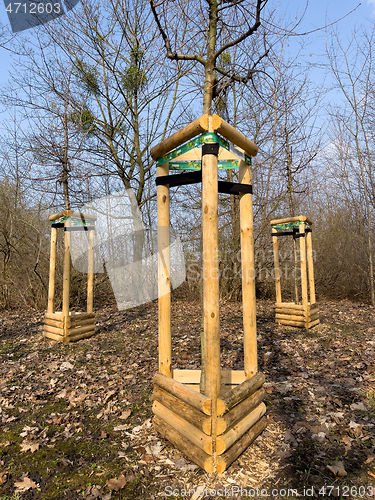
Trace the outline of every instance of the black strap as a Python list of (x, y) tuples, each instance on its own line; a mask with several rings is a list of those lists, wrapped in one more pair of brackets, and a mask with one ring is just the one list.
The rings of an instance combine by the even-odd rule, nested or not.
[(273, 236), (293, 236), (294, 239), (302, 237), (306, 236), (305, 235), (305, 233), (301, 233), (294, 231), (279, 231), (281, 232), (273, 233)]
[(202, 157), (205, 155), (209, 154), (213, 155), (218, 156), (219, 150), (220, 145), (217, 143), (204, 143), (202, 146)]
[[(202, 170), (196, 171), (188, 172), (181, 174), (177, 174), (157, 177), (156, 181), (156, 185), (169, 185), (170, 188), (182, 185), (186, 185), (198, 183), (202, 182)], [(252, 194), (253, 190), (251, 184), (247, 184), (235, 183), (224, 181), (218, 181), (218, 193), (233, 194), (248, 193)]]
[(64, 227), (64, 231), (70, 231), (68, 232), (75, 231), (86, 231), (95, 230), (95, 226), (67, 226), (69, 227)]
[(163, 185), (169, 185), (169, 187), (174, 187), (178, 186), (183, 185), (193, 184), (202, 182), (202, 174), (201, 169), (197, 171), (193, 171), (180, 174), (169, 175), (165, 176), (157, 177), (156, 180), (156, 186)]
[(252, 186), (251, 184), (247, 184), (235, 183), (224, 181), (218, 181), (218, 189), (219, 193), (233, 194), (248, 193), (252, 194), (253, 193)]

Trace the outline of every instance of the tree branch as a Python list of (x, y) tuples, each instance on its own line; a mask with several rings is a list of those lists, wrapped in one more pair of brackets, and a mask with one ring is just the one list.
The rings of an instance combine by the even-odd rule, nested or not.
[(256, 20), (253, 26), (248, 29), (249, 30), (236, 39), (225, 44), (215, 53), (215, 59), (222, 53), (229, 48), (237, 45), (257, 31), (261, 24), (260, 19), (260, 15), (262, 8), (262, 4), (264, 0), (257, 0), (256, 13)]
[(171, 46), (170, 41), (165, 31), (162, 26), (154, 4), (153, 0), (149, 0), (150, 6), (156, 23), (160, 33), (163, 39), (164, 43), (167, 53), (167, 57), (172, 60), (184, 60), (188, 61), (188, 60), (200, 62), (204, 66), (206, 65), (206, 61), (203, 57), (197, 54), (179, 54), (172, 50)]

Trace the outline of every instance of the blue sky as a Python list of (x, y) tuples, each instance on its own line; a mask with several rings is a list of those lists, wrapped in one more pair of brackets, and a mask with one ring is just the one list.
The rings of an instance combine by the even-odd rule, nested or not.
[[(355, 26), (369, 25), (375, 21), (375, 0), (363, 0), (361, 3), (356, 0), (309, 0), (307, 4), (307, 9), (303, 21), (297, 28), (298, 33), (308, 32), (315, 30), (340, 19), (336, 26), (342, 37), (347, 37), (349, 38)], [(306, 45), (305, 56), (310, 63), (316, 63), (320, 62), (325, 50), (325, 32), (322, 30), (307, 35), (303, 38)], [(307, 2), (302, 0), (279, 0), (278, 5), (281, 12), (285, 12), (286, 16), (292, 20), (302, 14)], [(0, 75), (0, 83), (2, 86), (6, 85), (13, 57), (11, 53), (0, 47), (1, 68)], [(0, 22), (4, 24), (8, 25), (7, 13), (3, 2), (0, 2)], [(298, 41), (297, 37), (290, 42), (290, 50), (293, 51)], [(317, 71), (316, 76), (316, 80), (320, 80), (321, 74)], [(0, 108), (0, 118), (5, 116)], [(31, 35), (33, 30), (29, 30)], [(355, 9), (350, 15), (349, 13)]]

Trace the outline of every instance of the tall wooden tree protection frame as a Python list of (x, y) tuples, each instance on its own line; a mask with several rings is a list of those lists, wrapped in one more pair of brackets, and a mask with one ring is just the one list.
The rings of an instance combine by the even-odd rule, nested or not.
[[(301, 327), (309, 329), (319, 324), (319, 311), (316, 303), (313, 262), (312, 237), (312, 222), (304, 216), (293, 217), (275, 220), (271, 221), (273, 245), (276, 294), (276, 302), (275, 306), (276, 318), (277, 323), (290, 326)], [(285, 236), (291, 236), (296, 239), (299, 239), (300, 247), (300, 263), (301, 291), (302, 299), (300, 304), (293, 302), (282, 302), (281, 283), (278, 238)]]
[[(95, 314), (93, 310), (94, 260), (94, 236), (96, 216), (83, 214), (69, 210), (65, 210), (57, 214), (51, 215), (48, 220), (51, 221), (51, 242), (48, 305), (44, 320), (43, 333), (45, 337), (62, 342), (68, 342), (90, 337), (95, 334)], [(70, 235), (71, 231), (88, 231), (88, 266), (87, 289), (87, 312), (70, 312), (70, 274), (71, 266)], [(57, 230), (62, 228), (64, 235), (63, 287), (62, 308), (62, 312), (55, 312), (55, 277), (57, 242)]]
[[(266, 426), (263, 383), (265, 378), (257, 369), (255, 281), (251, 171), (251, 157), (257, 153), (257, 146), (218, 116), (204, 115), (151, 149), (151, 156), (157, 160), (157, 181), (159, 280), (159, 371), (154, 377), (153, 407), (155, 428), (193, 461), (210, 473), (221, 473), (253, 442)], [(199, 392), (200, 370), (172, 370), (170, 251), (170, 215), (169, 192), (172, 187), (202, 182), (203, 277), (204, 361), (205, 365), (204, 392)], [(218, 259), (218, 192), (240, 195), (240, 209), (244, 342), (244, 371), (220, 370), (219, 278)], [(239, 158), (239, 183), (218, 181), (218, 166), (232, 168)], [(170, 169), (197, 170), (173, 175), (168, 174)], [(233, 146), (231, 142), (242, 149), (243, 153)], [(198, 146), (202, 147), (197, 159)]]

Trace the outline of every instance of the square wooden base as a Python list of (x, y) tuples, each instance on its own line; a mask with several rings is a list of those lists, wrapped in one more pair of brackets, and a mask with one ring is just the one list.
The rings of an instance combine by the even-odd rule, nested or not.
[(275, 307), (276, 317), (276, 323), (283, 324), (283, 325), (299, 327), (309, 329), (319, 324), (319, 311), (316, 303), (310, 304), (305, 309), (303, 305), (290, 302), (291, 303), (276, 303)]
[(76, 341), (85, 338), (91, 337), (95, 332), (95, 313), (74, 313), (76, 312), (69, 313), (68, 317), (63, 316), (62, 312), (49, 313), (47, 312), (44, 319), (43, 333), (44, 337), (63, 342), (67, 342)]
[[(153, 397), (154, 426), (158, 432), (172, 443), (190, 459), (209, 473), (222, 473), (256, 438), (266, 428), (266, 407), (262, 401), (265, 395), (262, 385), (265, 377), (260, 373), (228, 390), (225, 395), (216, 401), (217, 415), (212, 416), (212, 401), (197, 391), (175, 379), (159, 374), (155, 374)], [(198, 370), (177, 370), (172, 375), (190, 380), (197, 375)], [(238, 372), (227, 370), (222, 372), (222, 380), (232, 381), (239, 377)]]

